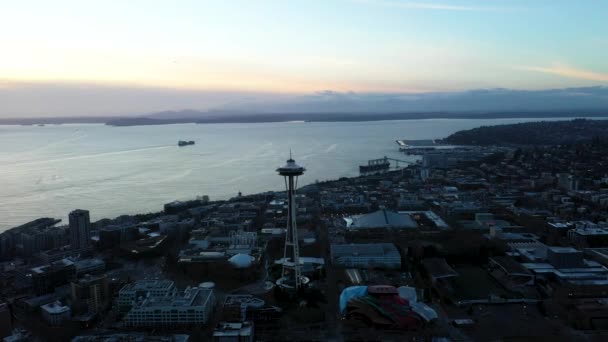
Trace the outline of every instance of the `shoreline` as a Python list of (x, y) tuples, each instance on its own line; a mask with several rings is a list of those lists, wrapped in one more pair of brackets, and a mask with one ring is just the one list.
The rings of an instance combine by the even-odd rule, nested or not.
[[(136, 209), (132, 211), (131, 210), (116, 212), (107, 216), (108, 212), (100, 214), (99, 219), (117, 217), (123, 215), (136, 215), (149, 212), (155, 212), (162, 209), (162, 205), (167, 202), (158, 202), (158, 205), (142, 211)], [(227, 190), (218, 195), (212, 192), (208, 193), (216, 200), (225, 200), (230, 198), (233, 193), (229, 190)], [(177, 199), (186, 200), (191, 199), (192, 194), (190, 193), (183, 196), (171, 196), (172, 198), (163, 199), (168, 202)], [(5, 227), (0, 227), (0, 231), (8, 230), (20, 224), (26, 223), (28, 221), (22, 221), (17, 223), (8, 225)], [(326, 178), (318, 178), (320, 182), (335, 180), (335, 177), (328, 177)], [(60, 218), (65, 219), (65, 213), (55, 216)], [(351, 174), (350, 176), (345, 176), (348, 178), (359, 177), (355, 174)], [(266, 188), (262, 189), (258, 188), (262, 192), (267, 191), (272, 188)], [(491, 119), (498, 121), (496, 124), (500, 124), (503, 119)], [(249, 192), (249, 194), (260, 193), (260, 191)], [(425, 119), (428, 120), (443, 120), (441, 119)], [(69, 209), (62, 211), (67, 213)], [(92, 211), (96, 208), (90, 207)], [(312, 177), (311, 182), (306, 185), (312, 184)], [(470, 119), (460, 119), (463, 120), (472, 120)], [(361, 125), (362, 127), (366, 127), (365, 125)], [(53, 215), (49, 215), (54, 217)]]

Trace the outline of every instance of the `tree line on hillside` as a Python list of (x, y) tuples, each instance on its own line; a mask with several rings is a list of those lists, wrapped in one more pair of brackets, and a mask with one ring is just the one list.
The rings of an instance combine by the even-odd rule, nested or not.
[(608, 120), (596, 120), (577, 119), (569, 121), (546, 121), (490, 126), (484, 126), (468, 130), (459, 131), (442, 140), (443, 143), (457, 145), (553, 145), (570, 144), (583, 141), (587, 141), (596, 138), (604, 138), (608, 137)]

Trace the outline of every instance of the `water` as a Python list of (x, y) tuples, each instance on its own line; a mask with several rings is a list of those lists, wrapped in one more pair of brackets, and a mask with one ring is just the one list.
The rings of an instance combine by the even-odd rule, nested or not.
[[(402, 159), (409, 158), (398, 152), (397, 139), (421, 139), (442, 138), (456, 131), (486, 125), (531, 121), (538, 119), (467, 120), (463, 119), (435, 119), (392, 121), (338, 123), (283, 123), (141, 126), (135, 127), (111, 127), (103, 125), (0, 126), (0, 231), (45, 216), (65, 219), (68, 212), (76, 208), (89, 209), (93, 220), (125, 214), (144, 213), (162, 210), (162, 204), (178, 199), (192, 199), (199, 195), (207, 194), (213, 199), (224, 199), (234, 196), (241, 190), (244, 194), (281, 189), (282, 183), (274, 170), (286, 161), (291, 147), (297, 161), (308, 169), (299, 184), (358, 175), (358, 166), (368, 160), (386, 156)], [(177, 140), (196, 140), (195, 146), (177, 147)]]

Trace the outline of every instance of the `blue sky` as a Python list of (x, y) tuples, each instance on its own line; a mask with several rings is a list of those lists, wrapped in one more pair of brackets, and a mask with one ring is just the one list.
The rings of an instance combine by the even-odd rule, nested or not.
[[(165, 1), (48, 1), (2, 1), (0, 16), (0, 40), (4, 44), (0, 60), (0, 89), (22, 87), (26, 99), (28, 87), (44, 87), (86, 85), (121, 88), (164, 88), (173, 91), (224, 92), (228, 97), (216, 97), (216, 102), (228, 101), (241, 94), (258, 94), (284, 96), (308, 94), (327, 89), (344, 92), (385, 93), (411, 93), (453, 91), (497, 87), (533, 90), (570, 87), (605, 85), (608, 81), (608, 27), (606, 20), (608, 1), (596, 0), (574, 1), (517, 0), (505, 1), (443, 0), (415, 1), (401, 0)], [(15, 113), (33, 113), (17, 105), (13, 108)], [(137, 108), (130, 105), (115, 111), (131, 111)], [(179, 104), (175, 103), (158, 109), (169, 109)]]

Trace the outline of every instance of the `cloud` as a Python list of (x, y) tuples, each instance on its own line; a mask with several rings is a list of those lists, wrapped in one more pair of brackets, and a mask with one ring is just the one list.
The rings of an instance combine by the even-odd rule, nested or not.
[(468, 6), (439, 3), (420, 2), (404, 1), (378, 0), (354, 0), (355, 2), (388, 7), (400, 8), (404, 9), (427, 10), (454, 11), (494, 11), (501, 10), (501, 8), (484, 6)]
[(599, 81), (601, 82), (608, 81), (608, 73), (603, 73), (580, 69), (574, 68), (566, 65), (558, 64), (553, 64), (552, 66), (548, 67), (529, 66), (519, 67), (520, 69), (544, 73), (557, 75), (570, 78), (580, 79), (594, 81)]

